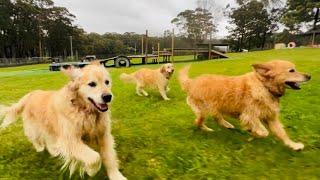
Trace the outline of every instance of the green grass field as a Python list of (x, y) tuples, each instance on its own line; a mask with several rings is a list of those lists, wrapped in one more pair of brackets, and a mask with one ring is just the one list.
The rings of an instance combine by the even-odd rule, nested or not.
[[(193, 77), (206, 73), (237, 75), (250, 71), (252, 63), (276, 59), (290, 60), (297, 64), (297, 69), (312, 75), (312, 80), (299, 91), (288, 90), (286, 95), (281, 102), (281, 117), (287, 131), (294, 140), (305, 143), (305, 149), (300, 152), (295, 152), (286, 147), (272, 135), (264, 139), (253, 139), (247, 132), (240, 130), (239, 122), (234, 119), (229, 119), (237, 128), (233, 130), (220, 128), (212, 119), (207, 119), (207, 125), (216, 131), (208, 133), (198, 130), (193, 124), (195, 116), (187, 105), (185, 100), (186, 96), (180, 88), (175, 74), (170, 84), (171, 90), (168, 94), (172, 101), (163, 101), (157, 91), (149, 91), (150, 97), (140, 97), (135, 94), (134, 85), (122, 83), (119, 79), (120, 73), (134, 71), (144, 66), (136, 66), (126, 69), (109, 69), (113, 78), (113, 92), (115, 96), (112, 107), (113, 121), (113, 133), (116, 139), (118, 155), (121, 163), (121, 170), (128, 179), (273, 179), (320, 179), (320, 49), (295, 49), (293, 50), (275, 50), (237, 54), (229, 54), (230, 58), (226, 60), (217, 60), (196, 62), (192, 63), (190, 74)], [(50, 157), (47, 152), (37, 153), (24, 135), (21, 120), (19, 122), (0, 132), (0, 179), (64, 179), (68, 177), (67, 173), (63, 174), (60, 170), (61, 160)], [(0, 104), (9, 104), (15, 102), (25, 94), (36, 89), (53, 90), (63, 86), (68, 80), (59, 72), (48, 72), (48, 65), (33, 65), (0, 69)], [(94, 179), (103, 179), (105, 173), (102, 169)], [(177, 63), (176, 69), (183, 67), (186, 63)], [(160, 65), (149, 65), (150, 68), (156, 68)]]

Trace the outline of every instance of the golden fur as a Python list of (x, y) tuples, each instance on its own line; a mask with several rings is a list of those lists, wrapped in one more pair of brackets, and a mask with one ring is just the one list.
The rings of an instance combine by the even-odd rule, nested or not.
[[(38, 152), (47, 149), (52, 156), (60, 156), (64, 159), (65, 163), (64, 167), (70, 167), (70, 175), (79, 168), (81, 173), (85, 172), (90, 176), (94, 176), (99, 170), (101, 166), (101, 161), (105, 165), (109, 178), (113, 180), (120, 180), (127, 179), (119, 172), (116, 152), (114, 149), (114, 140), (111, 134), (111, 112), (107, 111), (110, 105), (111, 85), (111, 81), (109, 73), (104, 68), (97, 63), (93, 63), (81, 69), (70, 67), (62, 71), (71, 78), (70, 82), (58, 91), (46, 91), (38, 90), (31, 92), (20, 99), (18, 103), (14, 104), (10, 107), (2, 107), (2, 111), (5, 116), (1, 128), (5, 128), (16, 120), (21, 113), (22, 116), (25, 134)], [(88, 84), (93, 82), (96, 84), (93, 88)], [(105, 101), (102, 97), (106, 97)]]
[(148, 93), (143, 89), (146, 87), (154, 88), (158, 88), (159, 91), (164, 100), (171, 100), (167, 97), (166, 92), (169, 91), (168, 84), (168, 82), (170, 78), (174, 71), (174, 67), (171, 63), (167, 63), (162, 66), (158, 69), (153, 70), (153, 69), (142, 68), (135, 72), (131, 74), (122, 73), (120, 76), (120, 79), (127, 82), (131, 82), (136, 84), (136, 93), (140, 96), (145, 95), (143, 96), (148, 96)]
[(218, 124), (227, 128), (233, 128), (235, 127), (224, 119), (225, 115), (239, 118), (242, 126), (251, 132), (254, 136), (261, 137), (266, 137), (269, 133), (265, 127), (264, 123), (268, 125), (271, 131), (288, 146), (295, 150), (300, 150), (304, 148), (303, 144), (292, 141), (287, 135), (279, 119), (279, 101), (281, 96), (285, 94), (285, 90), (287, 87), (300, 90), (299, 83), (310, 80), (311, 76), (295, 71), (295, 65), (287, 61), (276, 60), (265, 63), (253, 65), (254, 71), (244, 75), (231, 77), (230, 76), (210, 75), (203, 75), (191, 80), (187, 75), (190, 66), (185, 67), (180, 71), (179, 78), (182, 88), (187, 94), (187, 102), (197, 116), (195, 123), (203, 130), (212, 131), (204, 123), (204, 119), (209, 115), (214, 116)]

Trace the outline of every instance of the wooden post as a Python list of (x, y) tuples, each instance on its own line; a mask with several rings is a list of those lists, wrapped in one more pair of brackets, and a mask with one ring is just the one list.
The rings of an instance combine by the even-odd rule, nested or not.
[(39, 47), (39, 58), (40, 56), (39, 61), (43, 60), (42, 59), (42, 44), (41, 39), (42, 35), (41, 37), (41, 31), (40, 26), (38, 26), (39, 34), (39, 45), (38, 43)]
[(145, 64), (149, 63), (148, 62), (148, 30), (146, 30), (146, 33), (145, 38), (146, 36), (145, 45)]
[(144, 53), (144, 38), (142, 34), (141, 41), (141, 52), (143, 56)]
[(41, 61), (42, 59), (42, 48), (41, 37), (39, 40), (39, 55)]
[(197, 60), (198, 53), (198, 49), (196, 43), (196, 39), (193, 45), (194, 49), (194, 60)]
[(313, 32), (312, 41), (312, 47), (314, 45), (315, 37), (315, 31)]
[(135, 50), (134, 48), (135, 53), (133, 54), (136, 54), (137, 48), (137, 43), (135, 41)]
[(160, 57), (160, 43), (158, 41), (158, 48), (157, 46), (158, 54), (158, 58), (157, 59), (159, 65)]
[(77, 49), (76, 52), (76, 57), (75, 55), (76, 59), (74, 60), (78, 61), (79, 60), (78, 56), (79, 58), (78, 51)]
[(74, 60), (73, 53), (73, 40), (71, 35), (70, 38), (70, 51), (71, 59)]
[(212, 34), (210, 33), (209, 45), (208, 50), (209, 51), (208, 54), (208, 59), (211, 60), (211, 50), (212, 46), (211, 48), (212, 44), (211, 42), (212, 38)]
[(172, 40), (171, 49), (172, 47), (171, 52), (172, 50), (171, 59), (173, 63), (174, 61), (174, 29), (172, 29)]

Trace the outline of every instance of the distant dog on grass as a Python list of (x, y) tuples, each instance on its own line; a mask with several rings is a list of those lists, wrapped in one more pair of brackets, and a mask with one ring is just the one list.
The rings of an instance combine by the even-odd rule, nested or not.
[(67, 76), (71, 78), (71, 81), (61, 89), (57, 91), (46, 91), (38, 90), (31, 92), (20, 99), (18, 103), (14, 104), (10, 107), (2, 107), (0, 112), (5, 116), (3, 123), (1, 124), (1, 128), (5, 128), (12, 123), (15, 122), (21, 113), (22, 116), (25, 134), (38, 152), (47, 149), (50, 154), (54, 156), (61, 156), (65, 161), (64, 167), (69, 167), (71, 176), (75, 170), (80, 169), (81, 176), (85, 172), (90, 176), (94, 176), (100, 169), (102, 161), (106, 168), (108, 176), (112, 180), (122, 180), (127, 179), (119, 172), (116, 152), (114, 149), (114, 140), (111, 134), (111, 114), (108, 110), (112, 97), (110, 76), (106, 69), (97, 62), (95, 62), (81, 69), (70, 67), (62, 70)]
[(286, 88), (290, 88), (296, 90), (300, 89), (300, 83), (310, 80), (311, 76), (301, 73), (296, 71), (295, 65), (287, 61), (276, 60), (260, 64), (252, 64), (254, 72), (248, 73), (244, 75), (231, 77), (215, 75), (203, 75), (194, 79), (188, 78), (188, 73), (190, 66), (185, 67), (180, 71), (179, 78), (182, 88), (187, 94), (187, 102), (196, 115), (195, 123), (202, 129), (208, 131), (213, 131), (204, 124), (205, 118), (209, 115), (214, 116), (218, 124), (227, 128), (233, 128), (235, 127), (224, 119), (224, 115), (232, 116), (240, 119), (241, 124), (245, 129), (250, 131), (254, 136), (261, 137), (266, 137), (269, 133), (263, 123), (267, 124), (272, 132), (288, 146), (295, 150), (300, 150), (304, 148), (303, 143), (297, 143), (291, 140), (286, 133), (279, 119), (279, 100), (285, 93)]
[(145, 95), (143, 96), (148, 96), (148, 94), (144, 89), (145, 87), (158, 88), (159, 91), (164, 100), (171, 100), (167, 97), (166, 92), (169, 91), (168, 84), (168, 82), (174, 71), (174, 69), (173, 64), (169, 63), (162, 65), (159, 69), (155, 69), (155, 70), (151, 69), (143, 68), (131, 74), (122, 73), (120, 76), (120, 79), (126, 82), (131, 82), (136, 84), (136, 93), (140, 96)]

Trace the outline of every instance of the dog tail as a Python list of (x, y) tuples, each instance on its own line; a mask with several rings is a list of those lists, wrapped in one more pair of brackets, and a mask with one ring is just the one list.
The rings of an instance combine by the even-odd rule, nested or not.
[(189, 89), (190, 84), (191, 80), (188, 76), (189, 68), (190, 70), (190, 65), (185, 66), (182, 70), (180, 70), (179, 74), (179, 78), (180, 84), (182, 89), (187, 92)]
[(120, 75), (120, 79), (125, 82), (135, 83), (136, 82), (134, 77), (133, 74), (129, 74), (123, 73)]
[(30, 95), (31, 94), (27, 94), (16, 103), (9, 107), (8, 106), (0, 105), (0, 117), (1, 119), (4, 115), (4, 119), (1, 125), (0, 124), (0, 129), (4, 129), (17, 120), (19, 115), (20, 115), (23, 110), (28, 98)]

